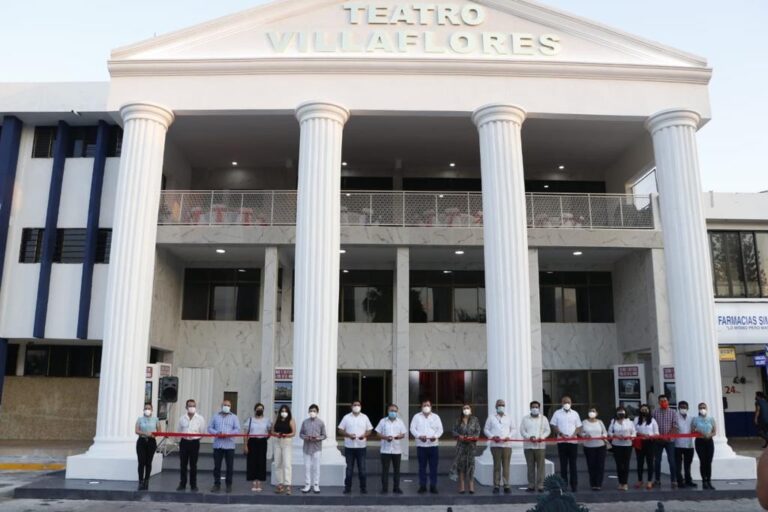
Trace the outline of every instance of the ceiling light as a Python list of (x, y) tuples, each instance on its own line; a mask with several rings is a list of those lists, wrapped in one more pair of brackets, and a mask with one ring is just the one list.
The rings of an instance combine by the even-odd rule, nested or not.
[(341, 165), (345, 167), (347, 166), (347, 162), (342, 162), (342, 163)]
[(548, 189), (549, 187), (549, 185), (544, 185), (543, 187), (544, 189)]
[(554, 274), (554, 272), (552, 271), (547, 271), (546, 273), (550, 275)]
[(453, 162), (452, 162), (448, 165), (453, 168), (454, 167), (456, 167), (456, 164)]
[(341, 271), (346, 274), (347, 273), (349, 273), (349, 270), (345, 269)]
[(247, 272), (246, 271), (245, 269), (238, 269), (238, 272), (243, 273)]
[(351, 197), (352, 194), (350, 193), (346, 193), (345, 196), (347, 197)]
[(575, 256), (581, 256), (583, 254), (582, 251), (574, 251), (573, 254)]
[(444, 195), (443, 194), (439, 194), (438, 197), (440, 198), (444, 198)]
[(453, 272), (450, 270), (443, 270), (443, 274), (449, 274)]
[(339, 252), (341, 254), (345, 254), (346, 252), (346, 250), (344, 249), (340, 249)]
[(227, 253), (226, 252), (226, 250), (224, 249), (216, 249), (216, 253), (221, 254)]
[(560, 170), (565, 170), (565, 166), (563, 165), (559, 165), (558, 168)]
[(463, 255), (464, 253), (464, 251), (462, 250), (456, 250), (455, 253), (457, 255)]
[(232, 161), (232, 166), (238, 166), (238, 162), (236, 161)]

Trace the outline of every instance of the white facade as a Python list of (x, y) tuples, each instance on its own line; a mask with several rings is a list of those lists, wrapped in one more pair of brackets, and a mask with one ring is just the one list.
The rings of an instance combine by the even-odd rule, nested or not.
[[(704, 400), (724, 425), (721, 396), (733, 377), (749, 377), (727, 409), (750, 410), (749, 396), (763, 385), (755, 369), (736, 370), (718, 361), (717, 343), (760, 345), (768, 341), (758, 329), (744, 336), (716, 328), (716, 316), (728, 308), (743, 307), (755, 316), (768, 315), (768, 298), (714, 300), (707, 229), (768, 231), (767, 194), (717, 195), (700, 192), (695, 131), (710, 118), (707, 60), (533, 3), (513, 0), (437, 5), (434, 10), (387, 2), (352, 4), (328, 0), (280, 1), (112, 52), (109, 84), (0, 84), (0, 113), (23, 121), (0, 295), (0, 336), (14, 345), (103, 345), (95, 444), (86, 454), (69, 459), (68, 477), (133, 478), (133, 416), (142, 410), (142, 370), (152, 348), (177, 369), (213, 369), (211, 396), (216, 403), (228, 392), (237, 393), (242, 418), (256, 401), (273, 402), (273, 368), (293, 368), (293, 402), (299, 415), (313, 401), (329, 425), (336, 419), (337, 371), (384, 371), (386, 394), (405, 411), (418, 402), (410, 388), (414, 371), (487, 371), (487, 404), (504, 397), (513, 415), (522, 416), (529, 401), (555, 389), (556, 371), (608, 371), (617, 363), (646, 362), (649, 382), (661, 385), (660, 367), (675, 364), (679, 397), (693, 404)], [(83, 264), (52, 263), (43, 337), (34, 337), (41, 263), (20, 263), (24, 229), (45, 227), (54, 166), (53, 158), (32, 158), (36, 127), (60, 123), (87, 127), (102, 121), (123, 126), (122, 156), (106, 158), (98, 228), (112, 229), (110, 264), (94, 264), (86, 339), (77, 341)], [(260, 268), (258, 321), (183, 319), (186, 268)], [(455, 321), (416, 322), (411, 313), (413, 271), (484, 271), (484, 323)], [(610, 272), (612, 292), (611, 321), (542, 321), (539, 277), (562, 272)], [(339, 270), (392, 272), (392, 315), (388, 322), (338, 322)], [(93, 199), (90, 192), (94, 157), (65, 158), (56, 228), (86, 228)], [(717, 476), (754, 478), (754, 460), (734, 456), (721, 428), (714, 470)], [(625, 195), (636, 179), (656, 166), (659, 194), (651, 197)], [(390, 189), (345, 193), (342, 180), (372, 180), (390, 179)], [(482, 187), (420, 190), (413, 183), (445, 185), (452, 182)], [(326, 464), (340, 467), (331, 449)], [(573, 187), (593, 187), (601, 191), (575, 192)], [(218, 404), (199, 404), (209, 414)]]

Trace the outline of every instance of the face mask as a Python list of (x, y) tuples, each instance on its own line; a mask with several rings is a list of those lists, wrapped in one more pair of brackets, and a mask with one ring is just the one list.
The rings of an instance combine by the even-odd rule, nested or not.
[(317, 417), (317, 412), (313, 411), (309, 412), (309, 417), (314, 419), (315, 418)]
[(397, 418), (397, 412), (395, 411), (389, 411), (388, 414), (389, 419), (391, 419), (393, 420)]
[(687, 408), (680, 408), (679, 411), (684, 417), (687, 414), (688, 410)]
[(422, 408), (422, 412), (425, 414), (429, 414), (431, 411), (431, 407), (429, 406), (425, 406)]
[(256, 416), (262, 416), (263, 414), (263, 409), (259, 408), (260, 409), (256, 409), (255, 412)]
[(144, 412), (144, 416), (149, 417), (152, 415), (152, 410), (150, 409), (145, 409)]
[(280, 414), (281, 418), (285, 419), (286, 417), (287, 419), (288, 413), (286, 411), (282, 411)]
[(707, 409), (703, 408), (701, 409), (699, 409), (699, 414), (702, 416), (706, 416), (707, 414)]
[(222, 411), (224, 414), (228, 414), (230, 413), (231, 407), (227, 405), (223, 405), (225, 406), (222, 406)]
[(593, 419), (597, 417), (597, 413), (592, 411), (588, 412), (588, 417), (591, 419)]
[(617, 413), (617, 418), (622, 419), (626, 417), (626, 413), (622, 411)]
[(645, 410), (640, 410), (640, 414), (646, 416), (649, 414), (649, 411), (644, 409)]
[(195, 414), (196, 410), (196, 408), (195, 406), (191, 406), (187, 408), (187, 410), (189, 413), (190, 414)]
[(496, 409), (497, 413), (502, 414), (503, 414), (505, 410), (505, 406), (497, 406)]
[(463, 413), (466, 417), (467, 416), (471, 415), (471, 409), (463, 409)]
[(571, 408), (571, 404), (569, 403), (564, 403), (562, 406), (563, 409), (567, 411), (569, 411)]
[(664, 401), (660, 403), (660, 405), (661, 409), (665, 409), (665, 410), (669, 408), (669, 403), (665, 401)]
[(538, 408), (531, 408), (530, 411), (531, 416), (538, 416), (540, 413), (540, 409)]
[(353, 406), (352, 409), (353, 413), (360, 413), (361, 409), (361, 407), (359, 406)]

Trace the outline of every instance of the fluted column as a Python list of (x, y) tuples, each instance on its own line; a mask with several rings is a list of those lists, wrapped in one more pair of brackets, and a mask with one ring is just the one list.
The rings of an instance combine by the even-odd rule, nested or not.
[[(172, 112), (162, 107), (146, 103), (133, 103), (122, 107), (120, 112), (124, 123), (123, 146), (116, 193), (109, 270), (107, 283), (101, 368), (95, 442), (84, 456), (69, 458), (67, 466), (67, 477), (108, 479), (126, 470), (112, 467), (124, 458), (135, 459), (135, 441), (134, 424), (144, 405), (145, 367), (147, 360), (158, 212), (166, 131), (175, 117)], [(135, 479), (134, 468), (130, 467), (129, 479)], [(94, 464), (92, 459), (103, 459)]]
[(297, 107), (296, 116), (300, 124), (300, 143), (295, 262), (295, 299), (293, 361), (293, 404), (296, 418), (304, 418), (309, 404), (316, 403), (320, 408), (320, 416), (326, 423), (329, 435), (322, 459), (340, 457), (335, 442), (336, 413), (340, 231), (340, 185), (342, 132), (350, 113), (342, 106), (321, 102), (308, 102)]
[(715, 324), (712, 275), (706, 226), (701, 203), (701, 188), (696, 140), (700, 116), (694, 111), (679, 109), (659, 112), (647, 120), (646, 127), (652, 135), (655, 159), (667, 281), (671, 334), (675, 364), (677, 398), (690, 403), (695, 415), (698, 402), (707, 402), (711, 415), (718, 421), (715, 458), (731, 458), (730, 462), (716, 462), (713, 466), (713, 478), (755, 478), (755, 458), (736, 457), (725, 438), (721, 386), (721, 376)]
[(484, 243), (488, 377), (488, 395), (489, 409), (499, 397), (506, 401), (507, 411), (518, 425), (532, 397), (531, 356), (531, 334), (527, 229), (521, 134), (521, 126), (525, 118), (525, 112), (517, 106), (493, 104), (482, 107), (475, 111), (472, 117), (479, 130), (484, 227)]

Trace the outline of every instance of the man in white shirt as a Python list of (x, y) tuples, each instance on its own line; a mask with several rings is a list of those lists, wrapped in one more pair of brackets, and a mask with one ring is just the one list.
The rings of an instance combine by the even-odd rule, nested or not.
[(366, 414), (361, 413), (361, 402), (357, 400), (352, 402), (351, 412), (345, 415), (338, 426), (338, 433), (344, 437), (344, 450), (346, 461), (346, 474), (344, 484), (344, 494), (351, 494), (351, 489), (355, 462), (358, 469), (361, 494), (367, 494), (366, 449), (368, 437), (374, 428)]
[(389, 467), (392, 466), (393, 470), (393, 493), (398, 494), (402, 494), (400, 487), (400, 467), (402, 451), (402, 445), (401, 440), (406, 437), (408, 432), (403, 422), (398, 415), (398, 406), (391, 403), (388, 407), (387, 417), (382, 418), (375, 429), (381, 441), (380, 452), (382, 467), (381, 483), (382, 483), (381, 493), (386, 494), (388, 491), (388, 485)]
[[(581, 433), (581, 420), (578, 413), (571, 408), (572, 402), (570, 395), (564, 395), (561, 400), (561, 408), (554, 412), (550, 421), (554, 435), (559, 438), (575, 438)], [(578, 484), (577, 467), (578, 441), (574, 440), (558, 441), (558, 451), (560, 467), (560, 474), (564, 481), (568, 482), (568, 476), (570, 471), (570, 483), (572, 492), (576, 492)]]
[(527, 441), (523, 443), (524, 454), (527, 466), (527, 475), (528, 483), (527, 492), (534, 492), (537, 488), (541, 493), (543, 490), (543, 481), (545, 477), (545, 443), (541, 441), (549, 437), (551, 431), (549, 423), (545, 417), (541, 414), (541, 407), (539, 401), (532, 401), (530, 404), (530, 414), (525, 416), (521, 422), (520, 431), (521, 437)]
[[(187, 479), (187, 471), (189, 466), (189, 475), (190, 489), (194, 492), (198, 491), (197, 484), (197, 464), (201, 437), (192, 435), (181, 439), (179, 444), (180, 458), (180, 482), (176, 491), (182, 491), (186, 489)], [(196, 413), (196, 403), (194, 399), (190, 399), (186, 401), (186, 412), (179, 418), (178, 427), (180, 433), (199, 434), (204, 434), (207, 430), (207, 424), (203, 416)]]
[(418, 491), (421, 495), (426, 492), (427, 476), (427, 466), (429, 466), (430, 492), (437, 495), (437, 481), (438, 449), (439, 439), (443, 433), (443, 427), (439, 416), (431, 412), (431, 400), (424, 400), (421, 405), (423, 409), (413, 417), (411, 422), (410, 431), (416, 440), (417, 453), (419, 470), (419, 487)]
[[(678, 488), (696, 488), (697, 484), (692, 481), (691, 472), (691, 467), (694, 451), (693, 442), (693, 438), (678, 438), (675, 439), (676, 477)], [(677, 432), (681, 434), (691, 434), (691, 424), (694, 417), (688, 413), (689, 406), (685, 400), (678, 403), (678, 408), (676, 420), (677, 424)]]
[(510, 481), (510, 461), (512, 448), (512, 444), (508, 439), (513, 438), (514, 427), (512, 425), (512, 420), (510, 415), (505, 414), (505, 401), (502, 399), (497, 399), (495, 406), (495, 414), (488, 417), (484, 427), (484, 433), (486, 437), (490, 439), (489, 444), (493, 461), (493, 479), (494, 483), (493, 494), (499, 494), (501, 482), (503, 473), (503, 481), (504, 491), (507, 495), (511, 492)]

